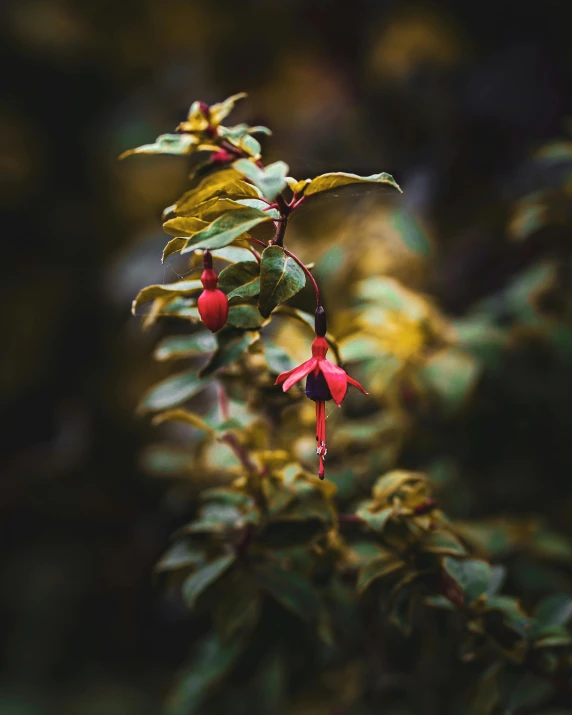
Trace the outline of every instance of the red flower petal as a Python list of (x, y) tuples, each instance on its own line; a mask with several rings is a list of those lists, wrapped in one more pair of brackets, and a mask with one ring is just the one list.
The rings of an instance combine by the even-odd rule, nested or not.
[(359, 382), (347, 375), (347, 382), (352, 385), (354, 386), (358, 389), (364, 394), (368, 395), (369, 394), (363, 387)]
[(319, 367), (327, 381), (332, 397), (338, 406), (340, 406), (347, 392), (347, 373), (341, 368), (336, 366), (326, 359), (321, 359), (319, 362)]
[(306, 361), (292, 370), (280, 374), (277, 378), (275, 384), (278, 385), (284, 382), (283, 389), (285, 391), (289, 390), (295, 383), (302, 379), (312, 371), (318, 362), (316, 358), (314, 357), (307, 361)]

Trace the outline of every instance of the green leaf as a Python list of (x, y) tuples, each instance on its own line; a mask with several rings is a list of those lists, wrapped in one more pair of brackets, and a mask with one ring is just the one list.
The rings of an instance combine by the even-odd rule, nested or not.
[(270, 522), (265, 527), (257, 536), (257, 543), (271, 550), (292, 548), (298, 546), (306, 546), (320, 535), (324, 535), (330, 526), (326, 527), (322, 518), (309, 518), (304, 520), (277, 519)]
[(200, 317), (196, 303), (196, 299), (187, 299), (181, 296), (172, 299), (165, 305), (162, 308), (160, 315), (166, 315), (170, 317), (175, 317), (189, 320), (193, 322), (200, 322)]
[(319, 604), (318, 596), (309, 582), (296, 573), (285, 571), (275, 564), (267, 564), (258, 568), (256, 572), (256, 578), (261, 588), (267, 592), (281, 605), (307, 621), (313, 620), (317, 616)]
[(367, 525), (375, 531), (382, 532), (393, 512), (393, 507), (388, 507), (382, 510), (372, 511), (367, 507), (363, 506), (356, 511), (356, 515), (362, 519)]
[(344, 186), (356, 183), (367, 183), (386, 184), (392, 186), (401, 192), (400, 187), (390, 174), (384, 172), (367, 176), (360, 176), (355, 174), (342, 172), (331, 172), (319, 176), (309, 181), (304, 192), (304, 196), (308, 196), (330, 190), (340, 188)]
[(140, 146), (136, 148), (125, 151), (120, 155), (119, 160), (135, 154), (143, 154), (148, 155), (153, 154), (186, 155), (190, 154), (193, 150), (194, 145), (198, 144), (197, 138), (190, 134), (165, 134), (158, 137), (154, 143)]
[(154, 351), (154, 358), (159, 361), (164, 361), (198, 355), (214, 351), (217, 345), (216, 338), (211, 332), (203, 331), (187, 335), (182, 335), (168, 336), (159, 342)]
[(205, 589), (221, 577), (234, 562), (236, 559), (236, 554), (229, 554), (218, 558), (201, 568), (186, 579), (183, 584), (182, 589), (182, 593), (185, 601), (190, 608), (194, 607), (197, 598)]
[(495, 596), (500, 589), (503, 583), (506, 576), (506, 568), (501, 565), (496, 565), (491, 567), (491, 574), (488, 586), (487, 585), (486, 593), (487, 597)]
[(247, 178), (262, 191), (264, 197), (272, 201), (277, 195), (283, 191), (286, 186), (285, 178), (289, 169), (288, 165), (281, 161), (278, 161), (263, 168), (258, 167), (255, 163), (247, 159), (239, 159), (233, 163), (233, 167)]
[(215, 258), (225, 261), (228, 263), (236, 263), (241, 261), (246, 262), (257, 262), (255, 256), (248, 248), (239, 246), (233, 246), (232, 245), (219, 249), (215, 249), (212, 253)]
[(138, 408), (140, 412), (157, 411), (173, 407), (181, 404), (197, 394), (211, 384), (211, 380), (205, 380), (200, 378), (195, 370), (190, 370), (171, 376), (152, 387), (143, 397)]
[(225, 591), (217, 598), (213, 612), (215, 628), (222, 639), (227, 640), (232, 638), (238, 633), (250, 632), (259, 620), (261, 608), (261, 599), (256, 584), (250, 577), (243, 573), (237, 573), (225, 583)]
[(185, 296), (203, 290), (202, 284), (200, 280), (190, 280), (188, 281), (181, 281), (173, 284), (153, 285), (142, 289), (132, 303), (132, 313), (135, 314), (137, 307), (145, 303), (153, 300), (159, 297), (170, 297)]
[(246, 207), (229, 211), (217, 218), (207, 227), (190, 238), (187, 245), (181, 252), (183, 254), (191, 252), (197, 248), (210, 249), (221, 248), (228, 245), (234, 240), (255, 226), (271, 220), (271, 217), (256, 209)]
[(248, 199), (240, 199), (235, 202), (240, 205), (258, 209), (263, 211), (274, 220), (280, 218), (280, 213), (277, 209), (273, 208), (269, 208), (268, 203), (260, 199), (254, 198)]
[(455, 608), (451, 601), (447, 598), (441, 595), (432, 595), (434, 596), (429, 596), (424, 599), (425, 604), (431, 607), (440, 608), (453, 611), (455, 610)]
[(278, 246), (269, 246), (263, 251), (261, 259), (261, 272), (259, 306), (261, 314), (265, 317), (269, 316), (273, 309), (299, 292), (305, 286), (306, 277), (299, 265)]
[(398, 233), (405, 246), (410, 250), (421, 255), (428, 255), (430, 251), (430, 245), (428, 237), (413, 215), (409, 213), (402, 208), (399, 208), (391, 213), (388, 219), (388, 225)]
[(542, 678), (531, 673), (526, 673), (519, 681), (515, 688), (513, 689), (507, 704), (505, 715), (513, 715), (525, 708), (528, 710), (544, 702), (554, 692), (554, 687), (546, 678)]
[(154, 569), (159, 572), (176, 570), (201, 564), (205, 561), (205, 555), (202, 549), (199, 549), (184, 539), (175, 543), (161, 558)]
[(363, 593), (373, 581), (383, 578), (405, 567), (405, 562), (392, 552), (387, 551), (384, 555), (369, 562), (359, 569), (357, 588), (359, 593)]
[(568, 594), (561, 593), (548, 596), (541, 601), (536, 610), (536, 618), (542, 626), (551, 625), (556, 625), (561, 626), (566, 625), (572, 617), (572, 597)]
[(247, 304), (238, 304), (229, 306), (229, 312), (227, 320), (227, 325), (233, 327), (244, 329), (251, 329), (259, 327), (265, 323), (265, 319), (261, 315), (258, 309), (255, 305)]
[(231, 142), (241, 149), (247, 154), (252, 157), (256, 159), (260, 157), (261, 150), (261, 146), (258, 140), (247, 133), (237, 140), (230, 139)]
[(564, 626), (554, 625), (549, 625), (547, 626), (541, 626), (533, 630), (531, 634), (531, 638), (534, 642), (535, 647), (539, 648), (567, 646), (572, 645), (572, 638)]
[(224, 269), (219, 275), (218, 282), (218, 288), (227, 294), (229, 300), (236, 297), (246, 298), (258, 295), (260, 288), (260, 268), (257, 262), (252, 262), (241, 262), (233, 264)]
[(142, 465), (146, 472), (153, 474), (157, 476), (178, 477), (184, 475), (188, 475), (191, 470), (195, 458), (189, 450), (171, 445), (158, 444), (147, 447), (143, 452), (141, 459)]
[(502, 355), (509, 343), (509, 337), (508, 332), (502, 330), (495, 326), (488, 320), (488, 316), (479, 316), (472, 318), (466, 318), (451, 322), (456, 334), (457, 344), (460, 348), (468, 352), (488, 367), (497, 368), (502, 362)]
[(489, 666), (480, 679), (477, 685), (476, 692), (471, 700), (469, 715), (492, 715), (499, 702), (500, 696), (498, 682), (498, 675), (503, 663), (497, 662)]
[(206, 533), (223, 533), (229, 530), (234, 530), (240, 529), (253, 520), (254, 515), (245, 513), (235, 505), (217, 502), (209, 503), (203, 505), (200, 512), (200, 517), (181, 528), (178, 533), (182, 535)]
[(236, 140), (240, 139), (249, 133), (249, 125), (245, 123), (241, 123), (232, 127), (221, 126), (218, 131), (219, 136)]
[(377, 558), (385, 555), (387, 550), (376, 543), (371, 541), (357, 541), (359, 542), (354, 542), (349, 545), (348, 555), (350, 556), (352, 563), (362, 566), (373, 561)]
[(427, 361), (418, 373), (424, 384), (439, 397), (446, 412), (451, 413), (459, 409), (466, 401), (470, 393), (476, 385), (479, 375), (479, 366), (475, 359), (467, 354), (453, 348), (448, 348), (441, 351)]
[(460, 560), (450, 557), (444, 558), (444, 566), (445, 570), (454, 580), (464, 592), (466, 597), (466, 602), (470, 604), (480, 596), (485, 593), (487, 589), (492, 576), (492, 570), (489, 564), (480, 560)]
[(166, 715), (193, 715), (209, 693), (213, 685), (223, 677), (232, 667), (245, 648), (246, 638), (237, 637), (230, 641), (223, 641), (215, 634), (210, 634), (200, 644), (197, 653), (190, 663), (183, 671), (166, 704)]
[(224, 330), (217, 333), (217, 339), (218, 347), (209, 362), (200, 370), (199, 374), (201, 378), (207, 377), (217, 370), (227, 366), (239, 359), (246, 350), (255, 342), (259, 339), (260, 335), (256, 332), (250, 332), (237, 334), (235, 330)]
[(430, 553), (454, 555), (462, 556), (467, 554), (466, 550), (459, 540), (452, 533), (441, 531), (432, 531), (425, 535), (421, 545), (423, 550)]
[(264, 342), (264, 352), (267, 366), (272, 374), (279, 374), (294, 368), (296, 364), (282, 348), (266, 340)]
[(395, 626), (407, 637), (411, 634), (413, 625), (412, 620), (413, 609), (417, 595), (409, 589), (403, 589), (398, 592), (389, 616), (390, 622)]
[(490, 609), (500, 611), (507, 626), (517, 633), (524, 639), (530, 637), (531, 627), (531, 619), (524, 614), (517, 599), (505, 596), (492, 596), (487, 599), (487, 604)]
[(272, 131), (267, 127), (262, 125), (257, 125), (249, 128), (249, 132), (250, 134), (261, 133), (270, 136), (272, 135)]

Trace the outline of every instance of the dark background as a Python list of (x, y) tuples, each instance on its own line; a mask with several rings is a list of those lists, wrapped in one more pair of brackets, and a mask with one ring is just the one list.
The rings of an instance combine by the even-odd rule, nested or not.
[[(448, 313), (459, 315), (545, 249), (546, 243), (509, 250), (501, 239), (509, 202), (536, 184), (525, 165), (530, 152), (546, 139), (569, 136), (572, 71), (570, 2), (519, 3), (480, 1), (417, 4), (371, 0), (342, 2), (148, 0), (92, 3), (57, 0), (8, 0), (2, 10), (4, 33), (0, 46), (5, 88), (0, 103), (0, 158), (3, 249), (0, 372), (0, 394), (3, 404), (0, 498), (0, 547), (2, 551), (0, 712), (15, 715), (54, 712), (78, 715), (155, 713), (186, 651), (193, 629), (178, 601), (156, 587), (152, 570), (180, 513), (167, 484), (144, 475), (138, 456), (151, 435), (146, 423), (133, 415), (138, 396), (158, 373), (149, 356), (152, 343), (128, 309), (140, 286), (177, 277), (160, 265), (160, 212), (184, 186), (185, 170), (176, 159), (116, 161), (118, 153), (173, 129), (194, 99), (215, 102), (243, 89), (251, 96), (235, 117), (274, 128), (267, 159), (284, 158), (298, 178), (336, 168), (363, 173), (391, 171), (405, 190), (406, 206), (430, 225), (438, 247), (424, 286)], [(567, 478), (570, 456), (563, 433), (526, 448)], [(564, 415), (572, 389), (572, 377), (558, 376)], [(493, 437), (507, 418), (499, 415), (487, 428)], [(529, 435), (514, 436), (517, 451)]]

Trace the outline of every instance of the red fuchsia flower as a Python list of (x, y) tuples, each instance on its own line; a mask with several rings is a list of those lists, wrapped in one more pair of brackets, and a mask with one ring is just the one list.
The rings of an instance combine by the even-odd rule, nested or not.
[(201, 276), (201, 280), (204, 290), (199, 297), (197, 303), (198, 310), (201, 318), (206, 327), (213, 333), (221, 329), (225, 324), (227, 320), (229, 308), (228, 301), (226, 294), (217, 288), (218, 280), (217, 274), (212, 267), (212, 257), (209, 250), (205, 250), (203, 257), (203, 272)]
[(322, 306), (317, 306), (315, 318), (315, 327), (316, 337), (312, 344), (312, 358), (293, 369), (278, 375), (275, 385), (283, 384), (283, 390), (287, 391), (295, 384), (305, 377), (307, 378), (305, 392), (307, 397), (316, 402), (316, 439), (318, 444), (316, 452), (319, 457), (319, 478), (323, 480), (325, 475), (324, 460), (327, 453), (326, 440), (326, 425), (325, 402), (332, 399), (339, 407), (347, 394), (348, 384), (355, 386), (364, 394), (368, 394), (361, 384), (352, 378), (341, 368), (335, 365), (325, 358), (329, 347), (325, 338), (326, 330), (326, 319), (324, 310)]

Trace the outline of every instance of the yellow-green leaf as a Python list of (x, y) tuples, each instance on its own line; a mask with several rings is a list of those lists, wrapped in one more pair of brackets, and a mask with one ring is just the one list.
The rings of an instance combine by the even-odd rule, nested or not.
[[(350, 184), (359, 183), (366, 183), (387, 184), (401, 191), (400, 187), (390, 174), (384, 172), (367, 176), (360, 176), (355, 174), (343, 172), (330, 172), (322, 175), (310, 180), (307, 184), (304, 192), (304, 196), (308, 196), (330, 190), (337, 189)], [(300, 185), (304, 182), (297, 182)]]
[(208, 226), (208, 222), (204, 221), (197, 217), (183, 217), (177, 216), (164, 222), (163, 227), (166, 232), (177, 237), (185, 236), (187, 238), (199, 232)]
[(374, 559), (366, 564), (359, 570), (357, 588), (360, 594), (374, 581), (378, 579), (383, 578), (405, 567), (406, 563), (396, 555), (388, 551), (381, 556)]
[(200, 280), (190, 280), (188, 281), (181, 281), (173, 284), (153, 285), (142, 289), (132, 303), (132, 312), (135, 313), (138, 306), (160, 297), (169, 297), (184, 296), (204, 289)]
[(425, 536), (421, 545), (423, 550), (432, 553), (457, 556), (463, 556), (468, 553), (460, 541), (452, 534), (448, 532), (438, 531), (432, 531)]
[(299, 194), (311, 181), (311, 179), (297, 180), (292, 177), (285, 177), (285, 181), (294, 194)]
[(199, 100), (192, 103), (187, 116), (187, 120), (181, 123), (177, 128), (178, 131), (191, 132), (196, 132), (200, 133), (205, 131), (209, 125), (209, 121), (205, 113), (202, 108), (202, 104)]
[(190, 154), (193, 150), (194, 146), (198, 143), (198, 139), (191, 134), (165, 134), (158, 137), (154, 143), (140, 146), (136, 148), (125, 151), (119, 156), (119, 160), (135, 154), (143, 154), (147, 155), (154, 154), (185, 155)]
[(237, 101), (247, 97), (247, 93), (241, 92), (227, 98), (227, 99), (222, 102), (211, 105), (210, 110), (210, 119), (212, 124), (216, 126), (232, 111)]
[(174, 254), (182, 250), (185, 246), (187, 242), (188, 238), (186, 237), (175, 237), (168, 242), (163, 251), (161, 262), (163, 263), (169, 256)]
[(174, 205), (174, 211), (180, 215), (188, 215), (192, 213), (194, 208), (206, 200), (223, 195), (228, 196), (250, 198), (257, 198), (259, 194), (255, 187), (244, 180), (241, 174), (234, 169), (230, 168), (219, 171), (206, 177), (194, 188), (185, 193)]
[(211, 436), (216, 434), (214, 429), (209, 425), (199, 416), (189, 411), (179, 408), (160, 413), (155, 416), (152, 421), (153, 425), (158, 425), (168, 421), (174, 421), (183, 422), (202, 431)]

